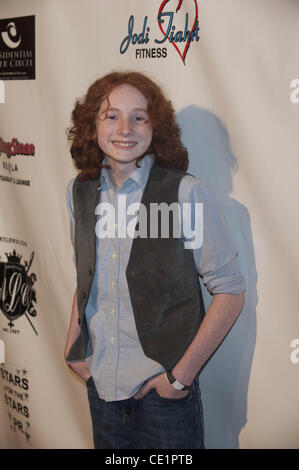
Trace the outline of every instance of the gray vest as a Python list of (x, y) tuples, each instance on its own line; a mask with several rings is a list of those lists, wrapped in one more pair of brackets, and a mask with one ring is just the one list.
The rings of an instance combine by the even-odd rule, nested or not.
[[(183, 355), (197, 332), (205, 312), (198, 275), (191, 250), (185, 249), (182, 239), (173, 237), (171, 229), (168, 238), (161, 237), (161, 224), (158, 229), (158, 238), (150, 238), (150, 203), (165, 203), (169, 205), (178, 201), (178, 191), (180, 180), (186, 173), (159, 167), (154, 163), (140, 202), (147, 208), (147, 220), (148, 238), (134, 238), (126, 273), (127, 281), (139, 339), (145, 355), (161, 364), (166, 369), (171, 369)], [(85, 316), (85, 311), (95, 270), (96, 254), (96, 236), (95, 232), (96, 218), (95, 211), (99, 198), (99, 180), (91, 180), (80, 182), (77, 176), (73, 186), (73, 194), (75, 225), (75, 252), (77, 268), (77, 289), (79, 320), (81, 331), (79, 336), (72, 346), (67, 359), (71, 361), (85, 359), (87, 350), (88, 334)], [(172, 227), (171, 219), (168, 226)]]

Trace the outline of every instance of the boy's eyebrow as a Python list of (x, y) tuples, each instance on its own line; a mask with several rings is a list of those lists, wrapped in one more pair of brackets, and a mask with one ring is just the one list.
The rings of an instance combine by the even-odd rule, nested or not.
[[(117, 108), (113, 107), (107, 107), (106, 109), (101, 112), (114, 111), (122, 111)], [(148, 110), (143, 108), (137, 108), (139, 107), (132, 109), (133, 113), (135, 111), (142, 111), (148, 113)]]

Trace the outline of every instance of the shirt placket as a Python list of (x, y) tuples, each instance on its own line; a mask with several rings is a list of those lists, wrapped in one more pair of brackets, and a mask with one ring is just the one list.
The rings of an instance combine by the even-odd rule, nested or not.
[(125, 214), (121, 213), (118, 219), (118, 197), (120, 193), (120, 189), (115, 191), (113, 188), (112, 192), (114, 212), (115, 216), (114, 223), (115, 227), (115, 237), (109, 240), (111, 248), (110, 255), (110, 267), (109, 271), (110, 275), (109, 282), (108, 305), (106, 322), (107, 326), (107, 356), (109, 359), (105, 376), (108, 378), (105, 387), (107, 395), (111, 400), (116, 400), (117, 396), (117, 383), (116, 379), (117, 375), (118, 360), (119, 354), (119, 271), (121, 238), (118, 237), (118, 231), (122, 229), (125, 223)]

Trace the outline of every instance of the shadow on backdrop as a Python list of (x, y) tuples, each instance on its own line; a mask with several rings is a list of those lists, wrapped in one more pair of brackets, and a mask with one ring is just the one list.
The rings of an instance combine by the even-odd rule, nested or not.
[[(231, 197), (233, 186), (233, 175), (237, 168), (237, 161), (231, 150), (228, 133), (220, 119), (212, 113), (194, 106), (189, 106), (177, 114), (177, 121), (182, 130), (182, 141), (188, 150), (190, 163), (188, 171), (210, 187), (223, 210), (226, 221), (238, 250), (241, 271), (245, 279), (247, 288), (245, 304), (242, 312), (228, 335), (208, 362), (200, 375), (200, 382), (204, 411), (206, 448), (215, 449), (234, 449), (239, 448), (239, 435), (247, 420), (247, 404), (248, 386), (256, 338), (256, 316), (257, 294), (256, 286), (257, 276), (250, 222), (250, 217), (246, 207)], [(212, 298), (202, 283), (204, 300), (207, 308)]]

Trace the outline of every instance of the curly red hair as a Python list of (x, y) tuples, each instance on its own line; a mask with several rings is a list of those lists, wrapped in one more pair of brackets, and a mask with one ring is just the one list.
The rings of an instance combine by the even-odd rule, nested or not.
[[(172, 104), (164, 95), (160, 87), (144, 74), (132, 71), (125, 72), (112, 72), (95, 81), (89, 88), (82, 100), (77, 100), (72, 113), (72, 127), (68, 129), (68, 139), (71, 143), (71, 155), (75, 162), (75, 167), (81, 171), (80, 176), (81, 180), (94, 179), (99, 177), (105, 156), (98, 144), (96, 134), (96, 117), (102, 101), (108, 98), (112, 90), (119, 85), (128, 84), (139, 90), (148, 101), (148, 111), (153, 129), (153, 138), (147, 153), (153, 153), (158, 164), (163, 167), (172, 168), (185, 171), (188, 166), (188, 154), (180, 139), (180, 129), (175, 120), (175, 114)], [(136, 166), (144, 155), (137, 159)]]

